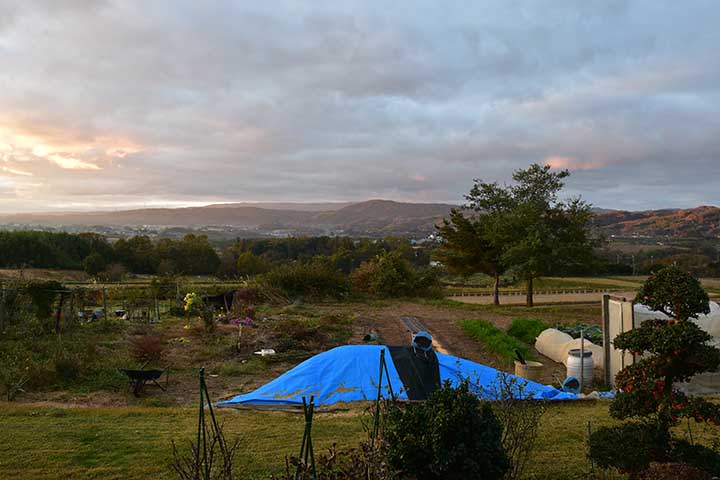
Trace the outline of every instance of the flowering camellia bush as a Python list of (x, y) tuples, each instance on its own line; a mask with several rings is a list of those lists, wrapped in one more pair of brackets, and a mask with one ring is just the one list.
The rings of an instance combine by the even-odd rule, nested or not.
[[(590, 436), (590, 455), (601, 467), (614, 467), (635, 475), (649, 466), (650, 462), (684, 461), (679, 452), (688, 452), (688, 446), (672, 438), (670, 431), (683, 417), (702, 422), (720, 423), (720, 406), (700, 398), (690, 398), (676, 388), (676, 383), (688, 381), (698, 373), (716, 371), (720, 365), (720, 350), (707, 344), (713, 338), (690, 320), (700, 314), (709, 312), (709, 299), (697, 279), (674, 267), (668, 267), (651, 276), (637, 294), (636, 301), (669, 315), (670, 319), (654, 319), (643, 322), (641, 326), (617, 336), (613, 343), (616, 348), (628, 351), (644, 357), (620, 371), (615, 379), (618, 393), (610, 408), (611, 415), (618, 419), (639, 419), (617, 427), (600, 428)], [(720, 465), (720, 457), (701, 446), (691, 446), (703, 451), (689, 456), (705, 459), (699, 467), (711, 470), (718, 468), (709, 464)], [(634, 443), (632, 457), (625, 453)]]

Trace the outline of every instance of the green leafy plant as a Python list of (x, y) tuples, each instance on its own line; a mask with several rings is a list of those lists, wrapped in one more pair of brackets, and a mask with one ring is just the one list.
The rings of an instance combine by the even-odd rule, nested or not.
[(534, 344), (536, 339), (540, 334), (543, 331), (549, 327), (544, 321), (537, 319), (525, 318), (521, 317), (513, 319), (510, 327), (507, 332), (509, 335), (527, 344)]
[(12, 401), (20, 393), (24, 391), (23, 387), (27, 384), (30, 379), (30, 373), (34, 365), (32, 354), (25, 346), (17, 342), (7, 342), (4, 344), (0, 344), (0, 377), (0, 386), (3, 390), (6, 401)]
[(468, 382), (463, 380), (455, 389), (447, 380), (442, 387), (434, 392), (426, 402), (408, 404), (404, 411), (400, 409), (390, 410), (386, 420), (385, 436), (388, 446), (388, 461), (390, 466), (404, 475), (420, 479), (461, 479), (480, 478), (490, 480), (503, 478), (509, 467), (509, 461), (502, 444), (503, 428), (489, 403), (483, 402), (470, 390)]
[(463, 320), (458, 323), (465, 333), (473, 339), (483, 344), (487, 350), (500, 356), (508, 361), (512, 361), (515, 357), (515, 350), (518, 350), (524, 357), (528, 358), (530, 353), (528, 345), (498, 328), (492, 323), (486, 320), (479, 319), (475, 320)]
[(185, 295), (183, 302), (183, 308), (187, 315), (191, 315), (198, 316), (203, 322), (204, 328), (206, 333), (210, 333), (214, 331), (216, 325), (212, 309), (205, 304), (202, 297), (196, 293), (192, 292)]
[(597, 325), (591, 325), (580, 323), (572, 325), (558, 325), (556, 328), (561, 331), (568, 334), (574, 338), (580, 338), (582, 331), (584, 338), (597, 345), (603, 345), (603, 335), (601, 327)]

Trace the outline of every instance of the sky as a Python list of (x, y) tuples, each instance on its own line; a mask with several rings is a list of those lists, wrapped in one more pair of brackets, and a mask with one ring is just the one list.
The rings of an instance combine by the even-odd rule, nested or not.
[(515, 169), (541, 162), (572, 171), (565, 190), (603, 208), (644, 209), (720, 204), (720, 1), (574, 1), (339, 1), (285, 2), (25, 0), (0, 0), (0, 212), (110, 209), (250, 201), (356, 201), (374, 198), (419, 202), (460, 202), (474, 179), (504, 182)]

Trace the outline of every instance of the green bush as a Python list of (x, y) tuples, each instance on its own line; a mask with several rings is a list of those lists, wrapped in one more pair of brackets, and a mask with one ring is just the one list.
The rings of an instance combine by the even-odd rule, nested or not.
[(654, 463), (647, 469), (638, 476), (638, 480), (712, 480), (713, 476), (704, 471), (687, 464), (681, 463)]
[(260, 277), (260, 282), (271, 288), (277, 289), (290, 298), (307, 298), (316, 299), (333, 298), (337, 299), (345, 297), (349, 291), (349, 281), (343, 273), (325, 262), (317, 261), (306, 263), (301, 262), (277, 267)]
[(510, 327), (507, 332), (507, 334), (527, 344), (534, 344), (536, 339), (540, 334), (543, 331), (548, 328), (547, 324), (543, 321), (538, 319), (533, 319), (520, 317), (513, 319)]
[(708, 473), (715, 477), (720, 477), (720, 454), (711, 448), (696, 444), (692, 444), (684, 440), (675, 440), (672, 446), (670, 456), (674, 462), (684, 463)]
[(473, 339), (483, 344), (487, 350), (500, 356), (511, 362), (515, 356), (515, 350), (518, 350), (525, 358), (529, 357), (530, 350), (526, 344), (511, 336), (498, 328), (492, 323), (486, 320), (477, 319), (479, 320), (462, 320), (459, 323), (464, 332)]
[(78, 379), (81, 375), (82, 364), (79, 356), (61, 348), (56, 354), (54, 360), (54, 370), (58, 381), (62, 383), (69, 383)]
[[(589, 457), (602, 469), (616, 468), (623, 473), (632, 473), (636, 474), (648, 468), (651, 462), (668, 460), (665, 454), (669, 448), (670, 437), (658, 424), (646, 422), (629, 422), (617, 427), (602, 427), (592, 432), (588, 439)], [(633, 448), (630, 455), (628, 448)]]
[(408, 260), (404, 258), (400, 252), (391, 252), (379, 255), (372, 260), (363, 263), (353, 272), (351, 279), (353, 291), (357, 293), (387, 298), (408, 297), (435, 297), (440, 295), (440, 286), (435, 268), (415, 269)]
[(24, 386), (30, 379), (30, 373), (34, 366), (33, 356), (31, 351), (22, 343), (5, 341), (0, 343), (0, 385), (4, 397), (7, 401), (11, 401), (22, 391)]
[[(705, 467), (720, 464), (717, 454), (701, 447), (688, 448), (680, 441), (672, 439), (670, 428), (678, 425), (683, 417), (700, 422), (720, 423), (720, 406), (699, 397), (690, 398), (674, 387), (677, 383), (687, 381), (699, 373), (716, 371), (720, 365), (720, 350), (708, 343), (712, 337), (688, 319), (709, 311), (708, 297), (696, 279), (676, 268), (670, 267), (659, 271), (648, 279), (638, 293), (635, 300), (665, 313), (672, 318), (646, 320), (638, 327), (618, 335), (613, 341), (613, 347), (639, 355), (644, 355), (642, 359), (624, 368), (616, 375), (615, 382), (618, 392), (610, 407), (611, 416), (618, 419), (645, 418), (645, 424), (631, 423), (607, 429), (605, 441), (608, 445), (598, 442), (591, 444), (590, 454), (600, 465), (615, 466), (637, 474), (640, 466), (637, 459), (631, 460), (619, 454), (615, 457), (602, 455), (603, 450), (617, 448), (609, 444), (633, 445), (634, 452), (649, 451), (655, 459), (663, 461), (674, 456), (682, 463), (700, 463)], [(661, 444), (655, 443), (644, 433), (636, 431), (651, 420), (665, 441)], [(619, 441), (617, 437), (627, 431), (636, 432), (637, 438), (633, 441)], [(625, 464), (633, 461), (632, 469)]]
[(454, 389), (447, 380), (442, 387), (434, 392), (426, 402), (408, 404), (405, 411), (398, 409), (390, 410), (385, 427), (385, 437), (388, 447), (388, 464), (402, 474), (419, 479), (480, 479), (490, 480), (503, 478), (509, 467), (509, 462), (502, 444), (503, 429), (489, 403), (482, 402), (471, 392), (466, 381)]

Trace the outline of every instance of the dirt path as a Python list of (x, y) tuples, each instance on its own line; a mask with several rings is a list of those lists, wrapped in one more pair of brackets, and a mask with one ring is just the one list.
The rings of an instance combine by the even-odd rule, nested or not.
[[(512, 319), (518, 316), (517, 308), (509, 308), (500, 312), (459, 310), (407, 302), (398, 303), (382, 307), (359, 307), (356, 312), (365, 328), (373, 328), (378, 334), (379, 343), (390, 345), (405, 345), (410, 343), (411, 333), (401, 320), (401, 316), (413, 316), (432, 333), (436, 351), (453, 355), (508, 372), (514, 372), (514, 364), (486, 350), (482, 344), (471, 339), (463, 332), (458, 323), (462, 319), (484, 319), (492, 322), (505, 331), (510, 325)], [(565, 377), (566, 371), (564, 365), (557, 363), (543, 356), (533, 348), (533, 356), (545, 365), (541, 383), (555, 385)], [(553, 309), (561, 308), (576, 309), (582, 306), (568, 305), (565, 307), (560, 306), (546, 307)], [(577, 320), (587, 321), (586, 317)], [(539, 314), (543, 306), (537, 309)], [(600, 315), (598, 306), (598, 321)]]

